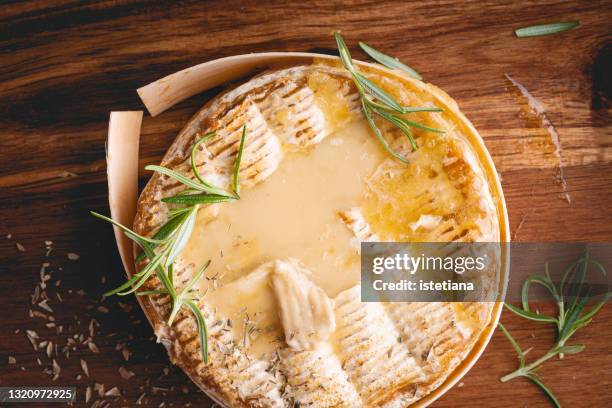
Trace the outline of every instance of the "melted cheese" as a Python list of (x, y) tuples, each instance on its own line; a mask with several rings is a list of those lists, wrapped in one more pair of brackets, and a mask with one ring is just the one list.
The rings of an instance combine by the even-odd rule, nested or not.
[(278, 305), (271, 287), (270, 275), (273, 271), (273, 262), (266, 262), (246, 275), (230, 283), (208, 292), (206, 296), (207, 303), (217, 310), (218, 315), (225, 317), (225, 326), (233, 332), (233, 337), (253, 354), (259, 356), (263, 354), (272, 352), (284, 341), (282, 328), (280, 324), (278, 312)]
[(368, 181), (368, 199), (364, 201), (362, 208), (364, 219), (377, 234), (382, 241), (425, 242), (450, 241), (456, 239), (454, 232), (457, 227), (455, 220), (462, 212), (465, 207), (465, 199), (460, 190), (454, 187), (454, 181), (450, 179), (442, 163), (447, 154), (445, 145), (440, 148), (433, 143), (419, 146), (419, 149), (410, 155), (410, 163), (406, 164), (391, 160), (385, 162)]
[(210, 212), (201, 211), (191, 239), (181, 256), (183, 262), (196, 266), (212, 260), (201, 288), (209, 305), (231, 320), (235, 336), (239, 339), (244, 339), (244, 320), (250, 320), (256, 328), (250, 331), (257, 334), (246, 341), (258, 353), (272, 350), (278, 346), (278, 338), (281, 331), (279, 313), (273, 306), (274, 297), (269, 284), (257, 279), (242, 287), (239, 281), (267, 262), (295, 258), (311, 272), (308, 278), (331, 298), (358, 283), (360, 278), (360, 260), (354, 236), (341, 219), (338, 213), (360, 205), (367, 194), (367, 179), (388, 156), (371, 135), (365, 121), (355, 121), (304, 152), (287, 152), (278, 168), (268, 179), (252, 188), (242, 191), (240, 200), (220, 205), (217, 216), (211, 220)]
[(343, 83), (335, 79), (328, 74), (316, 71), (308, 75), (308, 85), (315, 95), (317, 105), (323, 112), (328, 123), (334, 128), (340, 128), (350, 121), (355, 119), (349, 108), (342, 88), (348, 86), (346, 82)]
[[(407, 241), (449, 241), (461, 239), (465, 230), (462, 224), (463, 212), (471, 208), (463, 193), (467, 163), (461, 158), (460, 147), (453, 143), (441, 144), (433, 137), (419, 140), (419, 149), (409, 154), (410, 163), (406, 164), (390, 159), (373, 136), (365, 121), (354, 117), (343, 97), (342, 84), (324, 74), (311, 74), (308, 79), (308, 87), (312, 92), (328, 126), (337, 131), (315, 144), (296, 151), (295, 146), (286, 146), (277, 169), (267, 178), (242, 192), (241, 199), (200, 211), (196, 227), (186, 248), (181, 255), (182, 262), (193, 267), (212, 261), (201, 286), (208, 306), (214, 309), (219, 317), (227, 320), (235, 338), (253, 355), (271, 354), (283, 343), (296, 350), (311, 349), (314, 344), (327, 339), (336, 325), (329, 318), (329, 300), (360, 282), (359, 240)], [(310, 274), (274, 272), (291, 259), (296, 259)], [(280, 109), (273, 109), (279, 122), (289, 121), (290, 113)], [(308, 315), (317, 308), (317, 315)]]

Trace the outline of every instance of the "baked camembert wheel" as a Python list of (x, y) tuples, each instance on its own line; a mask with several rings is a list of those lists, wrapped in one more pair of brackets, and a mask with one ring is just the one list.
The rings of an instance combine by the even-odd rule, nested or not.
[[(361, 303), (359, 241), (496, 242), (500, 240), (499, 190), (492, 186), (491, 169), (474, 146), (475, 132), (451, 98), (433, 86), (386, 69), (360, 65), (360, 72), (406, 106), (440, 106), (444, 112), (416, 112), (405, 115), (421, 124), (443, 130), (440, 134), (413, 128), (416, 150), (397, 128), (374, 118), (390, 147), (405, 157), (407, 164), (389, 155), (372, 133), (364, 117), (359, 94), (351, 76), (339, 63), (316, 61), (311, 65), (293, 66), (267, 72), (213, 99), (190, 120), (166, 153), (161, 165), (194, 180), (190, 156), (195, 143), (210, 132), (217, 132), (196, 147), (194, 160), (201, 177), (211, 184), (231, 191), (233, 172), (245, 124), (246, 129), (239, 174), (240, 199), (200, 206), (190, 240), (173, 264), (174, 285), (180, 290), (209, 259), (211, 263), (198, 285), (196, 302), (208, 325), (208, 364), (203, 361), (195, 317), (183, 308), (172, 325), (168, 327), (169, 297), (161, 293), (143, 297), (145, 309), (161, 342), (168, 348), (172, 361), (184, 369), (191, 379), (220, 403), (233, 407), (404, 407), (421, 400), (442, 384), (468, 354), (491, 319), (493, 303)], [(173, 178), (156, 172), (140, 196), (134, 230), (144, 236), (153, 237), (177, 205), (161, 201), (187, 189)], [(162, 288), (159, 280), (153, 276), (144, 286), (150, 292)]]

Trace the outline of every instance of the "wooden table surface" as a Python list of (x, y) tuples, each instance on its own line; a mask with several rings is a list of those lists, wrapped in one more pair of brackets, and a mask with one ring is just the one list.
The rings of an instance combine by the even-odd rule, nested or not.
[[(345, 4), (326, 1), (264, 2), (118, 1), (82, 2), (69, 0), (12, 2), (0, 7), (0, 314), (0, 385), (72, 385), (78, 387), (78, 406), (85, 406), (85, 388), (117, 388), (123, 397), (104, 397), (113, 406), (134, 406), (140, 395), (144, 406), (211, 406), (209, 401), (180, 370), (170, 366), (165, 350), (152, 339), (152, 331), (133, 297), (100, 301), (101, 294), (124, 279), (110, 226), (88, 215), (89, 209), (108, 213), (105, 165), (105, 140), (109, 110), (144, 109), (134, 89), (167, 74), (215, 58), (256, 51), (334, 51), (331, 30), (341, 29), (357, 59), (366, 57), (353, 46), (362, 39), (408, 63), (455, 98), (483, 136), (501, 175), (514, 241), (612, 241), (612, 131), (610, 122), (612, 5), (610, 1), (450, 1), (388, 2), (355, 1)], [(546, 363), (540, 375), (567, 407), (600, 407), (612, 405), (612, 309), (607, 305), (591, 325), (577, 334), (574, 341), (588, 345), (585, 352)], [(480, 360), (460, 383), (433, 405), (437, 407), (548, 407), (547, 399), (533, 386), (522, 379), (503, 384), (497, 378), (515, 368), (517, 357), (498, 330)], [(184, 122), (210, 97), (212, 93), (191, 98), (156, 118), (144, 117), (140, 165), (158, 162)], [(502, 320), (524, 346), (534, 346), (533, 356), (549, 348), (555, 335), (552, 327), (530, 323), (504, 312)], [(512, 29), (533, 24), (578, 19), (581, 27), (558, 36), (516, 39)], [(49, 262), (46, 291), (53, 314), (30, 302), (45, 262)], [(52, 341), (34, 352), (25, 330), (34, 330), (39, 342)], [(528, 102), (527, 91), (546, 112), (538, 116)], [(52, 381), (54, 359), (61, 370), (57, 379)], [(82, 373), (81, 359), (87, 363), (89, 376)], [(79, 255), (79, 260), (67, 259), (70, 252)], [(558, 182), (560, 167), (566, 184)], [(141, 172), (142, 184), (150, 174)]]

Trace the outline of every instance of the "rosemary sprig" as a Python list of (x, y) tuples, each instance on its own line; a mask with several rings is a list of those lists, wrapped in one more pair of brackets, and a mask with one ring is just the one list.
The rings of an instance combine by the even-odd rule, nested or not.
[[(228, 192), (207, 182), (200, 174), (196, 164), (195, 153), (200, 144), (214, 136), (214, 132), (209, 133), (194, 143), (190, 156), (191, 168), (195, 176), (195, 181), (177, 172), (161, 166), (147, 166), (146, 168), (174, 178), (188, 188), (175, 196), (162, 199), (163, 202), (184, 206), (170, 209), (168, 220), (156, 233), (153, 238), (144, 237), (106, 216), (93, 212), (91, 214), (113, 224), (119, 228), (143, 250), (142, 254), (136, 259), (136, 263), (148, 258), (147, 264), (122, 285), (105, 293), (104, 296), (118, 295), (123, 296), (136, 292), (136, 296), (153, 295), (168, 295), (172, 303), (167, 323), (170, 327), (183, 306), (190, 310), (196, 321), (200, 338), (202, 359), (206, 364), (208, 360), (207, 329), (205, 320), (196, 302), (198, 294), (194, 287), (210, 264), (210, 260), (205, 263), (179, 293), (174, 286), (173, 267), (175, 261), (187, 244), (192, 234), (201, 205), (239, 199), (238, 182), (240, 167), (246, 136), (246, 124), (242, 130), (242, 134), (233, 170), (232, 179), (233, 193)], [(138, 291), (149, 279), (155, 273), (164, 288), (161, 290)]]
[[(585, 346), (580, 344), (566, 345), (567, 341), (581, 328), (589, 324), (595, 315), (611, 296), (611, 292), (606, 293), (601, 301), (597, 303), (587, 312), (583, 313), (586, 305), (590, 299), (591, 292), (590, 288), (583, 290), (584, 282), (589, 265), (594, 265), (605, 276), (607, 271), (600, 263), (590, 258), (588, 251), (582, 257), (567, 268), (558, 287), (553, 282), (550, 276), (548, 264), (545, 265), (545, 275), (533, 275), (527, 278), (523, 284), (521, 294), (522, 307), (520, 308), (507, 303), (504, 304), (507, 309), (526, 319), (540, 322), (555, 323), (557, 331), (557, 337), (554, 346), (545, 354), (531, 363), (527, 364), (525, 356), (529, 350), (523, 351), (516, 341), (504, 326), (499, 322), (500, 328), (511, 344), (518, 355), (519, 363), (519, 369), (500, 378), (503, 383), (518, 377), (525, 377), (538, 386), (547, 396), (555, 407), (561, 408), (560, 403), (551, 390), (539, 379), (536, 372), (544, 362), (558, 355), (561, 359), (566, 354), (575, 354), (584, 350)], [(557, 317), (548, 316), (530, 311), (528, 295), (530, 287), (534, 283), (542, 286), (550, 292), (556, 303), (558, 311)], [(565, 286), (571, 280), (569, 288)]]
[[(418, 148), (410, 128), (417, 128), (432, 132), (443, 133), (443, 131), (406, 119), (403, 115), (414, 112), (441, 112), (442, 108), (434, 107), (404, 107), (389, 94), (357, 70), (352, 60), (350, 52), (339, 32), (335, 32), (334, 36), (338, 47), (340, 58), (343, 65), (351, 75), (360, 96), (362, 111), (364, 116), (375, 136), (386, 150), (394, 157), (403, 162), (409, 163), (405, 157), (391, 148), (374, 120), (374, 114), (396, 127), (406, 136), (414, 151)], [(361, 42), (361, 47), (373, 58), (384, 65), (393, 69), (398, 68), (411, 70), (411, 68)]]
[(550, 35), (559, 33), (570, 30), (576, 27), (580, 24), (579, 21), (569, 21), (567, 22), (563, 22), (530, 26), (521, 28), (515, 30), (515, 35), (520, 38)]

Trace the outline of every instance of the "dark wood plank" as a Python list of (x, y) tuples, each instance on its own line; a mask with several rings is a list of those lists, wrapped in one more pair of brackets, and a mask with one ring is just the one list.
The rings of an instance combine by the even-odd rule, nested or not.
[[(551, 1), (539, 2), (454, 1), (388, 2), (354, 1), (343, 4), (328, 1), (262, 3), (253, 1), (195, 2), (110, 1), (86, 2), (64, 0), (7, 3), (0, 10), (0, 126), (0, 212), (0, 307), (5, 313), (0, 340), (0, 385), (49, 385), (51, 377), (41, 371), (52, 366), (44, 351), (34, 351), (23, 332), (28, 328), (62, 348), (74, 334), (78, 343), (68, 358), (53, 355), (62, 368), (57, 385), (77, 385), (81, 407), (86, 387), (98, 383), (121, 389), (122, 399), (105, 398), (115, 405), (132, 406), (144, 391), (147, 406), (211, 405), (178, 369), (172, 368), (162, 347), (154, 343), (151, 330), (134, 298), (100, 300), (101, 292), (122, 281), (122, 270), (109, 227), (89, 217), (88, 210), (108, 211), (104, 156), (108, 111), (115, 109), (143, 109), (134, 89), (184, 67), (223, 56), (259, 51), (334, 51), (330, 31), (341, 28), (350, 45), (361, 39), (406, 61), (454, 97), (484, 137), (502, 177), (514, 241), (612, 241), (612, 135), (610, 117), (610, 49), (612, 5), (609, 1)], [(584, 353), (547, 363), (541, 375), (567, 407), (607, 406), (612, 400), (611, 381), (606, 374), (612, 371), (611, 309), (607, 306), (589, 327), (577, 335), (576, 341), (588, 345)], [(519, 380), (502, 385), (497, 378), (514, 368), (516, 357), (499, 331), (482, 357), (460, 384), (440, 399), (434, 406), (547, 407), (547, 401), (535, 387)], [(181, 126), (215, 91), (188, 100), (160, 116), (144, 120), (140, 166), (158, 161)], [(506, 313), (502, 320), (522, 344), (535, 346), (533, 353), (543, 352), (553, 341), (551, 328), (524, 322)], [(43, 261), (52, 264), (49, 292), (56, 322), (28, 316), (29, 310), (45, 311), (29, 304)], [(511, 31), (519, 26), (578, 18), (582, 24), (577, 30), (550, 37), (517, 40)], [(550, 133), (506, 74), (522, 85), (542, 104), (560, 139), (560, 156), (555, 154)], [(91, 318), (99, 322), (93, 340), (101, 352), (95, 354), (79, 340), (82, 333), (86, 339)], [(571, 202), (563, 200), (563, 188), (556, 180), (561, 164)], [(123, 366), (136, 374), (130, 381), (122, 379), (117, 370)], [(90, 377), (81, 373), (80, 358), (88, 362)], [(53, 251), (46, 257), (44, 240), (53, 240)], [(48, 322), (63, 326), (62, 334), (45, 326)], [(68, 251), (81, 255), (78, 261), (67, 260)], [(117, 347), (131, 350), (128, 362)], [(7, 364), (9, 355), (16, 357), (17, 364)], [(355, 58), (366, 58), (353, 46)], [(17, 251), (17, 241), (25, 247), (25, 252)]]

